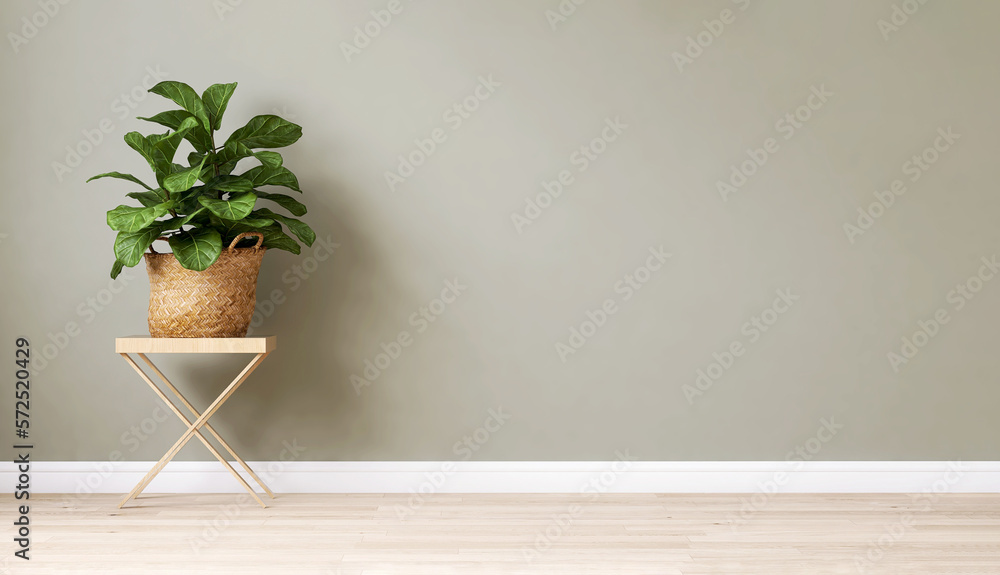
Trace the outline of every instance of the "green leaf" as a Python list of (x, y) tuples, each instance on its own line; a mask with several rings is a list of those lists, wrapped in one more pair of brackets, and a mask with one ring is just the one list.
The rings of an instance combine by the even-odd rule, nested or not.
[(301, 193), (297, 179), (291, 171), (284, 167), (272, 168), (264, 165), (260, 165), (250, 169), (241, 176), (248, 179), (257, 187), (265, 185), (274, 185), (287, 187)]
[(222, 219), (233, 220), (240, 220), (246, 217), (252, 211), (256, 201), (256, 195), (252, 192), (248, 192), (241, 194), (236, 194), (228, 200), (221, 200), (213, 199), (203, 196), (199, 197), (197, 200), (211, 212)]
[(254, 155), (254, 151), (241, 142), (235, 141), (228, 141), (217, 153), (216, 161), (220, 164), (239, 160)]
[(250, 227), (255, 228), (260, 228), (269, 226), (275, 223), (274, 220), (266, 218), (258, 218), (248, 217), (238, 221), (239, 223), (244, 224)]
[(107, 212), (107, 223), (111, 229), (121, 232), (136, 232), (145, 228), (169, 211), (170, 203), (163, 203), (156, 206), (142, 208), (123, 205), (120, 205), (114, 209)]
[[(264, 239), (263, 246), (270, 249), (279, 249), (296, 254), (300, 253), (301, 249), (298, 243), (291, 237), (284, 233), (280, 225), (274, 222), (272, 225), (255, 230), (264, 233)], [(242, 232), (247, 230), (241, 228), (240, 230), (233, 230)]]
[[(151, 118), (143, 117), (138, 117), (137, 119), (153, 122), (167, 127), (174, 130), (178, 130), (183, 121), (188, 118), (195, 118), (195, 116), (189, 112), (184, 110), (172, 110), (159, 113)], [(199, 124), (184, 136), (194, 147), (199, 152), (203, 153), (212, 149), (211, 135)]]
[(252, 153), (263, 165), (272, 168), (276, 168), (281, 167), (283, 160), (282, 156), (279, 153), (271, 151), (260, 151)]
[(292, 238), (283, 232), (279, 225), (275, 224), (273, 227), (263, 228), (264, 236), (263, 246), (270, 249), (278, 249), (291, 252), (297, 255), (301, 253), (301, 249), (298, 243)]
[(205, 186), (196, 186), (188, 190), (180, 193), (177, 197), (173, 199), (177, 207), (175, 209), (182, 214), (189, 214), (197, 210), (203, 208), (197, 199), (205, 193)]
[(206, 159), (198, 179), (204, 182), (207, 182), (215, 176), (215, 167), (212, 165), (215, 158), (215, 154), (210, 152), (203, 154), (196, 152), (191, 152), (187, 158), (189, 166), (193, 167), (194, 166), (201, 163), (203, 158)]
[(242, 229), (243, 232), (251, 228), (244, 224), (243, 220), (235, 221), (222, 219), (210, 213), (209, 218), (209, 225), (214, 228), (219, 230), (222, 235), (224, 245), (228, 246), (231, 242), (240, 232), (233, 230)]
[(156, 134), (146, 137), (137, 132), (128, 132), (124, 138), (127, 144), (142, 155), (150, 166), (156, 176), (158, 183), (162, 186), (164, 178), (174, 172), (173, 159), (180, 142), (189, 131), (199, 125), (198, 120), (191, 116), (182, 121), (177, 131), (172, 133)]
[(249, 180), (240, 176), (223, 175), (212, 179), (204, 185), (208, 189), (224, 192), (238, 193), (243, 192), (248, 192), (253, 190), (254, 184)]
[(219, 175), (229, 175), (233, 170), (241, 159), (249, 157), (255, 153), (250, 148), (239, 142), (227, 142), (216, 154), (213, 163), (217, 166)]
[[(236, 226), (240, 226), (244, 228), (261, 228), (270, 226), (276, 223), (273, 220), (265, 218), (247, 217), (237, 221), (221, 220), (227, 222), (231, 225), (223, 226), (227, 233), (233, 230)], [(234, 237), (239, 234), (233, 234)]]
[(154, 150), (152, 145), (147, 138), (138, 132), (133, 131), (125, 134), (124, 139), (129, 146), (144, 157), (152, 170), (156, 173), (157, 169), (154, 159)]
[(114, 243), (114, 252), (117, 260), (121, 262), (125, 266), (131, 267), (137, 265), (141, 259), (143, 253), (156, 239), (160, 234), (160, 230), (158, 226), (154, 225), (135, 232), (119, 232)]
[(130, 181), (138, 184), (151, 191), (152, 188), (131, 174), (126, 174), (118, 172), (109, 172), (93, 176), (86, 181), (89, 182), (96, 179), (108, 177)]
[(200, 207), (191, 213), (183, 217), (177, 218), (173, 218), (164, 221), (160, 231), (179, 229), (182, 229), (184, 225), (189, 225), (194, 219), (203, 220), (207, 220), (207, 215), (204, 207)]
[(164, 188), (169, 192), (181, 192), (189, 189), (196, 184), (202, 171), (206, 158), (203, 158), (199, 165), (181, 170), (164, 177)]
[(137, 200), (145, 207), (149, 207), (158, 205), (166, 201), (165, 196), (161, 195), (158, 189), (157, 191), (141, 192), (134, 192), (126, 194), (127, 196)]
[[(169, 169), (172, 165), (174, 156), (181, 141), (189, 131), (199, 126), (198, 119), (191, 117), (183, 120), (176, 131), (172, 133), (158, 134), (151, 135), (146, 138), (152, 147), (154, 161), (158, 170), (163, 170), (165, 165)], [(173, 170), (167, 169), (163, 176), (169, 175)]]
[(209, 119), (208, 112), (204, 103), (197, 93), (188, 85), (180, 82), (172, 81), (163, 81), (150, 88), (149, 92), (163, 96), (173, 101), (192, 114), (201, 124), (206, 131), (210, 131), (212, 128)]
[(201, 207), (196, 210), (182, 218), (177, 222), (178, 226), (182, 226), (188, 224), (197, 217), (199, 217), (207, 208)]
[(122, 262), (116, 259), (114, 263), (110, 274), (112, 279), (116, 279), (122, 270), (124, 265)]
[(203, 271), (213, 264), (218, 258), (221, 252), (222, 246), (221, 236), (217, 230), (208, 228), (201, 228), (193, 230), (185, 231), (170, 237), (169, 243), (175, 257), (182, 267), (195, 271)]
[(296, 216), (302, 216), (306, 214), (307, 210), (306, 206), (290, 196), (284, 194), (261, 192), (263, 191), (255, 191), (258, 198), (270, 200), (275, 202), (280, 206)]
[(183, 120), (189, 117), (195, 117), (193, 114), (185, 110), (170, 110), (159, 113), (152, 117), (137, 117), (137, 119), (156, 123), (176, 131)]
[(206, 89), (202, 96), (203, 101), (207, 110), (212, 129), (217, 131), (221, 126), (221, 121), (229, 101), (237, 86), (237, 82), (226, 84), (215, 84)]
[(302, 135), (301, 127), (274, 115), (261, 115), (253, 118), (243, 127), (238, 129), (232, 133), (227, 142), (240, 142), (251, 148), (275, 148), (287, 146), (298, 140)]
[(275, 213), (268, 209), (263, 208), (253, 212), (253, 215), (272, 219), (284, 225), (297, 237), (308, 246), (312, 245), (316, 237), (315, 232), (306, 224), (302, 221)]

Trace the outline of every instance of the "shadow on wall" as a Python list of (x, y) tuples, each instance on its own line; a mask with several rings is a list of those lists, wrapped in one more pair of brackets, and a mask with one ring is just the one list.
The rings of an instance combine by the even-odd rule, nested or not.
[[(328, 179), (303, 185), (309, 212), (304, 218), (316, 232), (318, 238), (312, 247), (304, 247), (300, 256), (274, 250), (265, 257), (258, 281), (255, 320), (250, 335), (279, 335), (278, 347), (210, 421), (246, 460), (275, 460), (283, 448), (283, 443), (306, 437), (336, 437), (322, 446), (301, 445), (306, 448), (302, 459), (316, 459), (321, 448), (328, 456), (337, 446), (370, 434), (374, 429), (376, 414), (371, 403), (356, 394), (349, 381), (350, 374), (358, 369), (354, 351), (358, 335), (380, 322), (379, 313), (392, 306), (385, 302), (406, 301), (398, 283), (367, 235), (372, 231), (356, 225), (358, 220), (337, 198), (344, 198), (343, 187)], [(180, 361), (172, 368), (179, 376), (180, 390), (202, 411), (249, 360), (249, 354), (202, 362)], [(184, 450), (182, 458), (209, 459), (208, 451), (199, 445), (198, 450)], [(191, 382), (213, 382), (205, 385), (191, 385)]]

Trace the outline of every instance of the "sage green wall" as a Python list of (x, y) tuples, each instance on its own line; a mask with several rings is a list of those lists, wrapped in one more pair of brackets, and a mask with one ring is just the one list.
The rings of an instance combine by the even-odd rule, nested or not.
[[(1000, 282), (982, 260), (1000, 252), (1000, 197), (997, 186), (1000, 3), (985, 1), (695, 1), (592, 0), (289, 2), (60, 2), (55, 0), (4, 2), (0, 25), (9, 42), (0, 50), (2, 322), (1, 354), (12, 357), (15, 336), (30, 336), (36, 353), (31, 430), (36, 458), (48, 460), (156, 459), (183, 431), (113, 350), (113, 337), (144, 332), (148, 284), (141, 266), (109, 286), (113, 233), (104, 226), (104, 212), (122, 202), (129, 184), (108, 180), (84, 185), (85, 177), (112, 169), (146, 174), (144, 162), (121, 141), (127, 131), (152, 129), (139, 120), (172, 105), (140, 88), (164, 77), (203, 88), (214, 82), (240, 82), (222, 129), (227, 134), (255, 114), (276, 112), (305, 126), (302, 140), (283, 153), (305, 190), (309, 222), (328, 245), (303, 257), (269, 252), (259, 282), (260, 333), (278, 334), (279, 348), (212, 421), (248, 459), (275, 459), (295, 443), (305, 460), (610, 460), (618, 451), (646, 460), (778, 460), (802, 446), (805, 457), (827, 460), (999, 459)], [(198, 406), (209, 402), (246, 358), (171, 357), (163, 364)], [(423, 164), (394, 178), (400, 160), (438, 138)], [(11, 379), (6, 375), (0, 410), (13, 413)], [(376, 357), (405, 331), (398, 358)], [(209, 458), (202, 446), (193, 445), (180, 458)], [(385, 367), (365, 382), (366, 359)], [(354, 38), (367, 25), (376, 38)]]

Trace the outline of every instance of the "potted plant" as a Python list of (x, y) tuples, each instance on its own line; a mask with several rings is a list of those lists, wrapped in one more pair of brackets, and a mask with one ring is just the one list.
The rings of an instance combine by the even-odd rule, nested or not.
[[(257, 204), (265, 199), (295, 216), (305, 215), (307, 207), (287, 194), (261, 191), (262, 186), (281, 186), (301, 193), (296, 176), (283, 165), (282, 155), (269, 149), (287, 146), (300, 139), (301, 127), (274, 115), (258, 115), (232, 133), (224, 143), (216, 145), (216, 133), (237, 83), (211, 85), (201, 96), (184, 82), (164, 81), (148, 90), (169, 99), (182, 107), (142, 119), (167, 127), (168, 132), (144, 136), (137, 132), (126, 133), (124, 141), (147, 161), (155, 176), (156, 186), (150, 186), (131, 174), (108, 172), (87, 179), (116, 178), (142, 186), (143, 190), (126, 194), (141, 206), (121, 205), (107, 212), (107, 224), (117, 232), (111, 277), (115, 279), (125, 266), (135, 266), (144, 257), (150, 281), (149, 329), (152, 337), (245, 337), (254, 308), (257, 277), (264, 251), (271, 248), (300, 253), (299, 243), (285, 232), (285, 228), (306, 245), (312, 245), (316, 235), (306, 223)], [(182, 140), (194, 147), (184, 165), (173, 162)], [(172, 253), (157, 253), (152, 246), (155, 239), (167, 240)], [(257, 163), (239, 175), (234, 173), (238, 163), (246, 158)]]

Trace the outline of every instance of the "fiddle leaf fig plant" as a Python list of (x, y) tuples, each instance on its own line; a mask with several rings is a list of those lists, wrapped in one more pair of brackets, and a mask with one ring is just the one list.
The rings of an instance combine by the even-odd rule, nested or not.
[[(132, 175), (119, 172), (107, 172), (88, 179), (113, 178), (128, 181), (144, 189), (125, 194), (140, 206), (121, 205), (107, 212), (107, 225), (117, 232), (111, 277), (116, 278), (123, 268), (137, 265), (155, 240), (166, 239), (176, 260), (185, 268), (202, 272), (215, 262), (224, 248), (243, 232), (261, 231), (264, 247), (300, 253), (299, 241), (311, 247), (315, 239), (314, 231), (302, 221), (258, 205), (258, 200), (265, 200), (297, 217), (308, 212), (303, 204), (287, 194), (261, 191), (262, 186), (280, 186), (302, 194), (295, 175), (283, 165), (282, 155), (270, 149), (291, 145), (301, 137), (301, 127), (275, 115), (258, 115), (233, 132), (222, 144), (216, 145), (216, 133), (221, 127), (223, 115), (238, 83), (212, 85), (200, 95), (185, 83), (164, 80), (148, 91), (164, 97), (182, 107), (141, 119), (167, 127), (166, 133), (144, 136), (137, 131), (124, 135), (125, 142), (146, 160), (155, 178), (155, 187)], [(174, 163), (181, 141), (187, 141), (193, 149), (184, 164)], [(246, 158), (259, 162), (240, 174), (234, 174), (238, 163)]]

